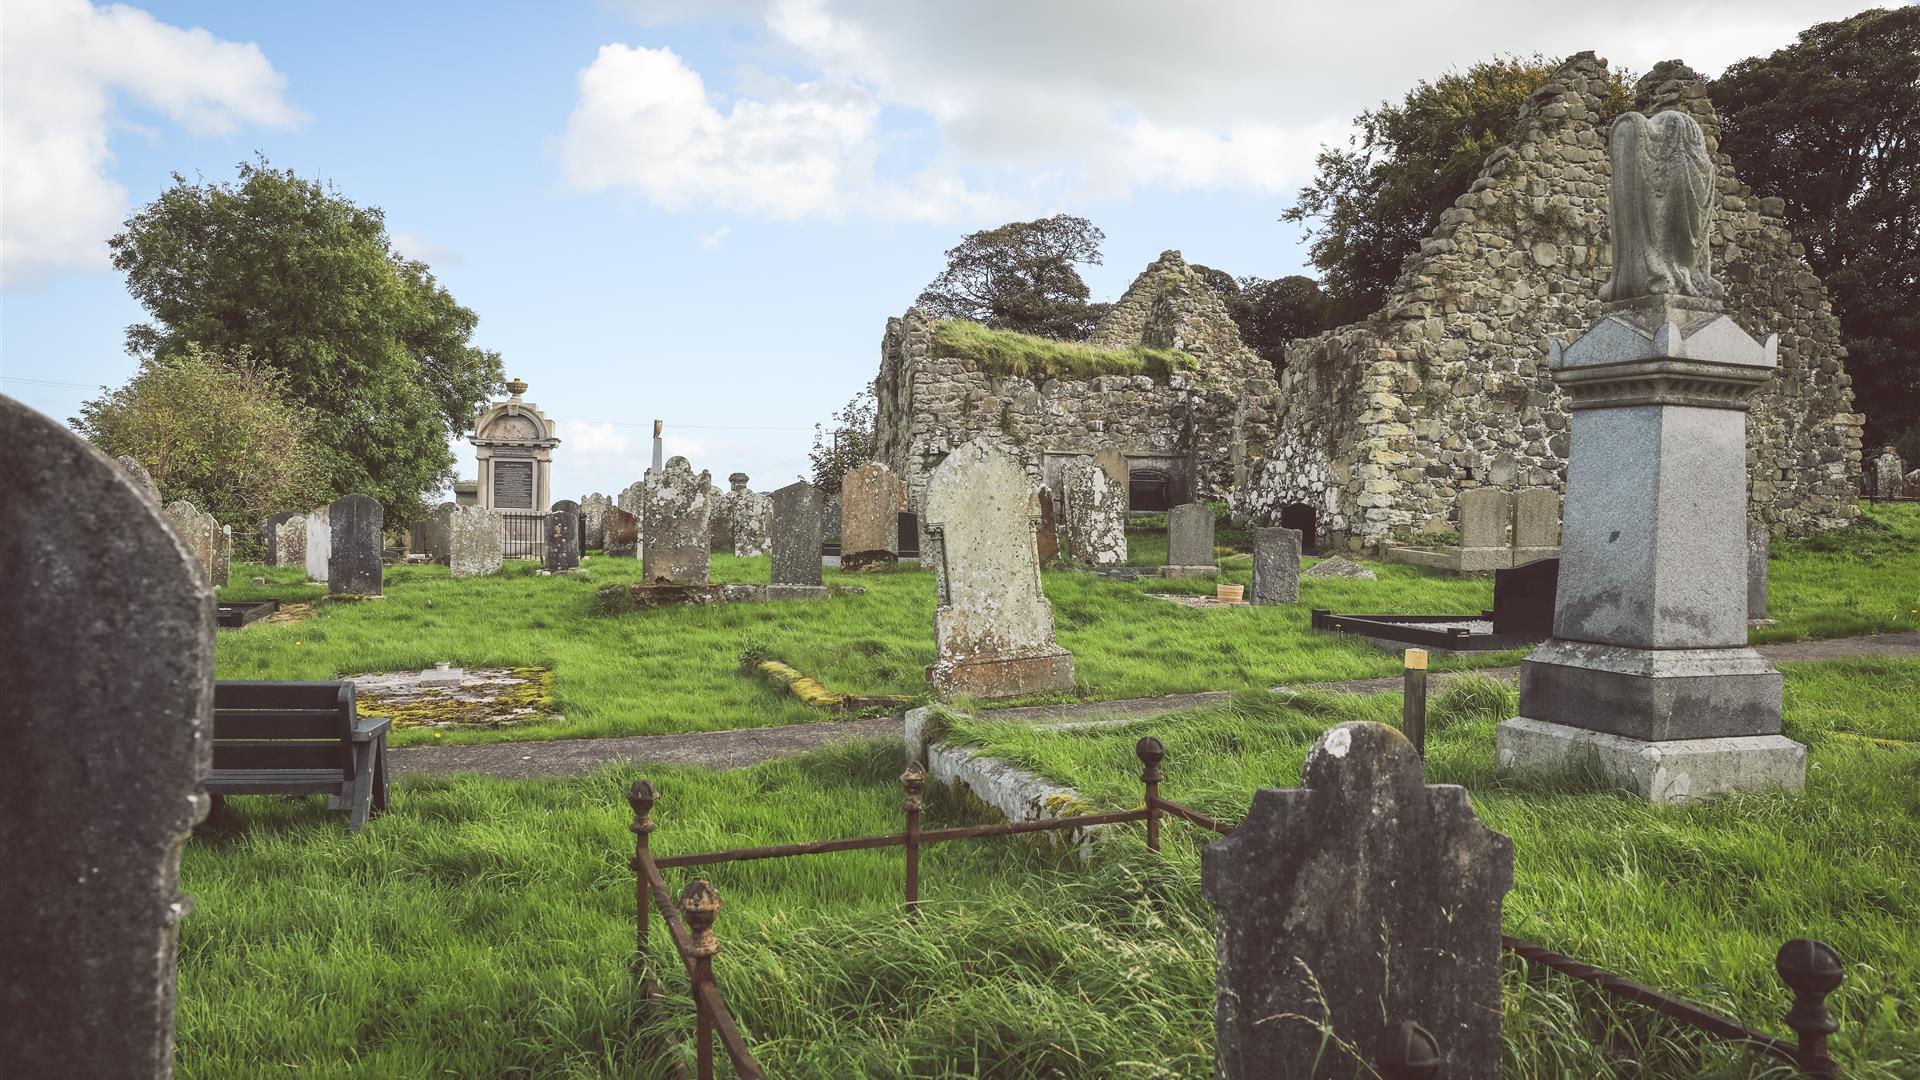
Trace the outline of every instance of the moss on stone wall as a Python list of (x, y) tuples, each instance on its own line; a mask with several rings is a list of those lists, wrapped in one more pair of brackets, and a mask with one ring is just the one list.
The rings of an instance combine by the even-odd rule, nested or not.
[(1141, 346), (1129, 348), (1101, 348), (1077, 342), (1061, 341), (994, 329), (968, 321), (950, 320), (937, 323), (933, 336), (937, 355), (971, 361), (985, 371), (1038, 379), (1061, 378), (1088, 378), (1100, 375), (1145, 375), (1163, 381), (1172, 370), (1193, 370), (1196, 365), (1193, 357), (1182, 350)]

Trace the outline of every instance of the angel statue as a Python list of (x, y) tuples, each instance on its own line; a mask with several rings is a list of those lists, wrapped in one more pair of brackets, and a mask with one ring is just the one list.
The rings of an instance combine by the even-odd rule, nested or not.
[(1715, 174), (1700, 125), (1686, 112), (1664, 111), (1650, 118), (1636, 111), (1623, 114), (1614, 121), (1609, 138), (1612, 172), (1610, 193), (1611, 277), (1601, 298), (1616, 302), (1661, 295), (1689, 297), (1717, 301), (1725, 298), (1725, 288), (1712, 277), (1710, 251)]

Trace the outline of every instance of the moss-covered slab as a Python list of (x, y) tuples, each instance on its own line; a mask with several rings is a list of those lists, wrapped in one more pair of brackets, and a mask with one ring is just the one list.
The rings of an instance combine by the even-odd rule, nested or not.
[(390, 718), (395, 727), (472, 728), (495, 728), (562, 718), (552, 694), (552, 671), (540, 667), (443, 669), (343, 676), (355, 683), (359, 714)]

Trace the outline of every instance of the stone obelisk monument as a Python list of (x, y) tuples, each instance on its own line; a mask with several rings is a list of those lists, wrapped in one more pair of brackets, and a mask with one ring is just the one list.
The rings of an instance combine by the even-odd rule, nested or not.
[(1724, 288), (1711, 276), (1710, 249), (1714, 172), (1699, 125), (1684, 112), (1621, 115), (1610, 132), (1612, 273), (1601, 318), (1571, 346), (1549, 341), (1552, 376), (1566, 395), (1572, 423), (1561, 560), (1553, 634), (1523, 663), (1518, 717), (1499, 726), (1499, 765), (1518, 774), (1586, 767), (1653, 802), (1678, 802), (1728, 791), (1777, 786), (1798, 791), (1805, 779), (1805, 747), (1781, 735), (1782, 676), (1748, 645), (1746, 420), (1750, 397), (1775, 374), (1777, 335), (1759, 343), (1724, 313)]

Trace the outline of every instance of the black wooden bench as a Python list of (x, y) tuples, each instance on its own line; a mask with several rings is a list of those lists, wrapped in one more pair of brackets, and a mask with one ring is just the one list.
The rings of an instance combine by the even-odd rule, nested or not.
[(386, 737), (390, 719), (358, 717), (352, 682), (287, 682), (220, 680), (215, 682), (213, 768), (205, 786), (213, 801), (209, 821), (222, 815), (226, 795), (322, 793), (328, 795), (328, 809), (347, 811), (350, 832), (357, 832), (372, 814), (384, 811), (387, 805)]

